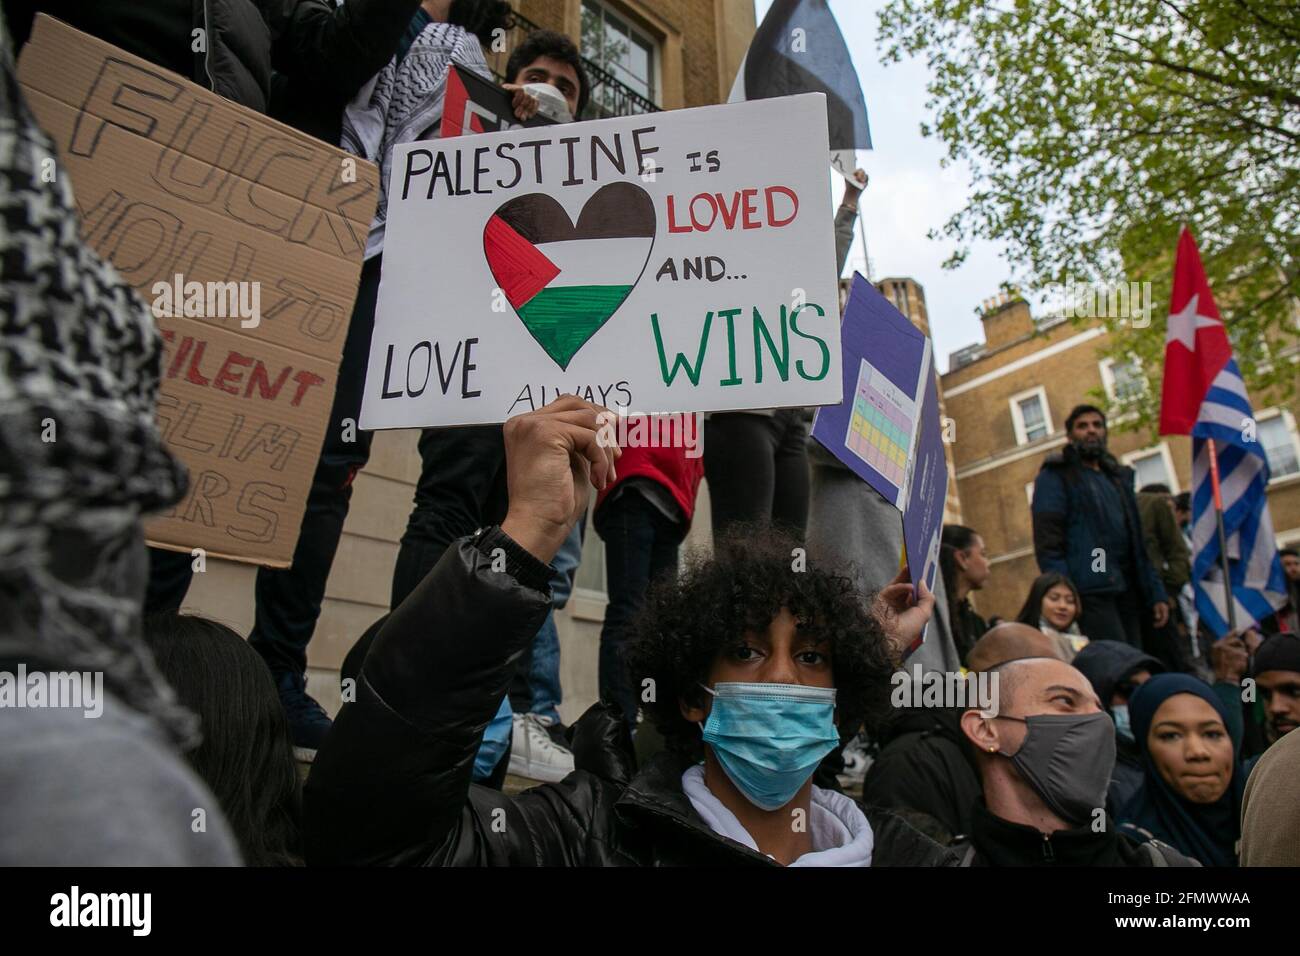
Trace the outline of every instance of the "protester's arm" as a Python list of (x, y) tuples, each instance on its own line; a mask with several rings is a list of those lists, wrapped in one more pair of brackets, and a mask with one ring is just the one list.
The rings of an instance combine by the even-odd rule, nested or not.
[(1227, 714), (1227, 730), (1239, 755), (1244, 733), (1243, 703), (1240, 684), (1248, 669), (1249, 657), (1245, 642), (1236, 634), (1231, 632), (1211, 645), (1211, 662), (1214, 673), (1213, 689), (1225, 706)]
[(580, 778), (511, 799), (471, 785), (472, 764), (483, 734), (550, 605), (549, 564), (587, 500), (587, 483), (605, 486), (618, 450), (599, 448), (595, 435), (596, 407), (568, 395), (538, 412), (511, 420), (504, 429), (511, 509), (503, 526), (457, 543), (390, 617), (368, 653), (357, 684), (355, 701), (345, 705), (317, 756), (305, 791), (304, 814), (308, 861), (328, 864), (581, 862), (575, 853), (584, 824), (574, 807), (591, 806), (591, 801), (567, 799), (584, 785)]
[(1036, 559), (1042, 573), (1054, 572), (1069, 575), (1067, 557), (1067, 525), (1066, 516), (1068, 502), (1064, 481), (1054, 469), (1041, 469), (1035, 481), (1032, 509), (1033, 540)]
[(841, 204), (837, 212), (834, 222), (837, 261), (836, 276), (841, 276), (852, 244), (854, 228), (858, 214), (858, 200), (867, 180), (866, 174), (862, 169), (855, 170), (854, 178), (859, 185), (847, 180)]
[(1175, 592), (1190, 580), (1191, 570), (1189, 548), (1178, 526), (1176, 517), (1166, 509), (1166, 516), (1162, 519), (1165, 561), (1167, 565), (1166, 573)]
[(349, 0), (337, 7), (332, 0), (258, 0), (270, 29), (273, 41), (272, 60), (275, 69), (294, 79), (312, 82), (340, 101), (348, 100), (393, 57), (403, 34), (420, 5), (420, 0)]

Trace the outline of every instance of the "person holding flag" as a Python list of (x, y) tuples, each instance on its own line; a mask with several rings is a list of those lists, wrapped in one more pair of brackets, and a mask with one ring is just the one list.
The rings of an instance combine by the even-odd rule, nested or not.
[(1253, 411), (1224, 324), (1215, 304), (1192, 233), (1184, 226), (1178, 242), (1166, 338), (1166, 349), (1159, 433), (1193, 436), (1193, 483), (1191, 499), (1192, 575), (1198, 617), (1218, 638), (1254, 626), (1286, 603), (1286, 586), (1267, 503), (1268, 464), (1263, 447), (1256, 437)]

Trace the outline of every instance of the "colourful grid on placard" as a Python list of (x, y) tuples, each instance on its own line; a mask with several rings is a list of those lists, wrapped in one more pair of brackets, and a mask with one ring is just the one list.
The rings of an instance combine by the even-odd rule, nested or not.
[(901, 487), (904, 477), (910, 440), (911, 423), (905, 413), (888, 400), (871, 379), (871, 375), (866, 368), (855, 397), (846, 445), (877, 472), (895, 485)]

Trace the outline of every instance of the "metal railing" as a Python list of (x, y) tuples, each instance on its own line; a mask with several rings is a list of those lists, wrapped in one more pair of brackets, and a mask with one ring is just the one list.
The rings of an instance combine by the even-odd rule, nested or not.
[[(593, 119), (658, 112), (661, 108), (650, 99), (618, 80), (607, 71), (585, 56), (580, 57), (591, 84), (591, 91), (588, 103), (580, 119)], [(495, 77), (501, 82), (508, 81), (504, 74), (509, 54), (531, 32), (542, 27), (516, 11), (513, 15), (513, 25), (506, 36), (506, 52), (487, 52), (487, 61)]]

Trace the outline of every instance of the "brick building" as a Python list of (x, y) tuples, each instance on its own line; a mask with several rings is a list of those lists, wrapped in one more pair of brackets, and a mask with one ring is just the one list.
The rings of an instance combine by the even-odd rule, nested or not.
[[(874, 282), (876, 288), (905, 316), (928, 337), (931, 333), (924, 290), (913, 278), (887, 277)], [(944, 524), (963, 523), (960, 494), (956, 478), (955, 461), (951, 445), (944, 445), (948, 472), (948, 488), (945, 503)], [(950, 417), (943, 395), (940, 389), (939, 408), (941, 419)], [(939, 358), (935, 356), (936, 367)]]
[[(1025, 300), (1005, 296), (988, 303), (982, 315), (985, 341), (952, 354), (949, 372), (941, 377), (941, 392), (955, 428), (952, 452), (964, 523), (982, 534), (992, 562), (991, 581), (974, 597), (983, 616), (1015, 617), (1038, 570), (1033, 551), (1030, 506), (1033, 481), (1045, 456), (1065, 445), (1064, 419), (1075, 404), (1093, 401), (1088, 392), (1102, 389), (1121, 414), (1110, 414), (1110, 452), (1136, 470), (1136, 485), (1166, 482), (1175, 493), (1191, 489), (1191, 439), (1121, 430), (1123, 402), (1143, 389), (1154, 387), (1134, 361), (1118, 363), (1104, 357), (1111, 340), (1099, 322), (1078, 325), (1064, 319), (1035, 321)], [(1267, 494), (1278, 543), (1300, 544), (1300, 437), (1296, 436), (1300, 404), (1279, 405), (1267, 396), (1252, 395), (1260, 440), (1264, 445), (1273, 475)], [(1297, 363), (1300, 351), (1294, 344), (1275, 356), (1278, 361)]]
[[(724, 103), (757, 24), (751, 0), (514, 0), (520, 23), (506, 39), (506, 50), (487, 53), (499, 76), (514, 44), (530, 29), (542, 27), (565, 33), (579, 44), (593, 88), (587, 119)], [(321, 617), (309, 650), (309, 692), (333, 714), (339, 706), (338, 668), (357, 636), (388, 610), (393, 569), (419, 475), (418, 430), (377, 432), (368, 466), (355, 479), (352, 504), (327, 588)], [(565, 720), (575, 719), (596, 697), (596, 652), (605, 603), (603, 548), (598, 535), (589, 532), (574, 595), (565, 611), (558, 615), (565, 700), (561, 710)], [(252, 628), (255, 567), (209, 558), (206, 573), (196, 575), (183, 609), (221, 620), (246, 636)], [(693, 540), (708, 539), (707, 519), (692, 530)], [(709, 515), (707, 489), (700, 490), (699, 514)]]

